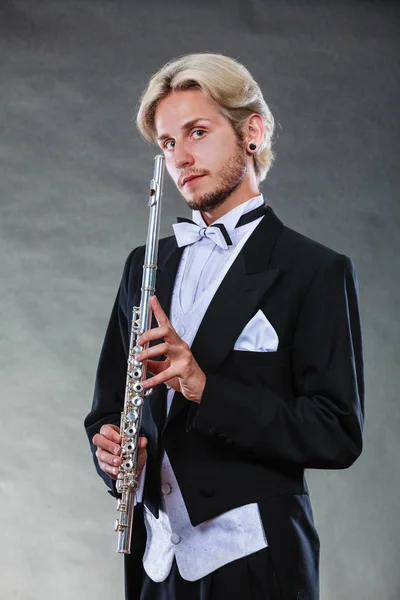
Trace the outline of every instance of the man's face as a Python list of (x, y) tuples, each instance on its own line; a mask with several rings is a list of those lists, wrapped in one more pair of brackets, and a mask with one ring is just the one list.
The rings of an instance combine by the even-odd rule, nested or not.
[[(204, 212), (212, 210), (223, 203), (226, 199), (243, 181), (247, 173), (247, 158), (244, 142), (237, 137), (231, 125), (218, 110), (218, 106), (198, 89), (173, 92), (161, 101), (156, 110), (155, 122), (159, 144), (165, 154), (167, 170), (190, 208)], [(185, 183), (184, 179), (194, 175), (200, 176)]]

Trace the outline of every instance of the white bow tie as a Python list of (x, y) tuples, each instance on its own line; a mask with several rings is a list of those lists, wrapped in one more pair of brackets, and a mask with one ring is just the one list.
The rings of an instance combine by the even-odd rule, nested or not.
[[(229, 248), (232, 244), (231, 239), (224, 225), (220, 223), (216, 223), (209, 226), (199, 226), (191, 220), (186, 218), (178, 217), (178, 223), (173, 225), (175, 236), (177, 241), (178, 247), (189, 245), (194, 243), (205, 237), (211, 240), (220, 247), (225, 250)], [(262, 205), (241, 216), (236, 226), (236, 228), (248, 223), (267, 214), (270, 209), (264, 202)]]
[(178, 246), (181, 247), (192, 244), (205, 237), (213, 241), (217, 245), (225, 250), (233, 244), (224, 224), (213, 224), (207, 227), (205, 226), (200, 226), (188, 219), (178, 218), (178, 223), (173, 225), (174, 231)]

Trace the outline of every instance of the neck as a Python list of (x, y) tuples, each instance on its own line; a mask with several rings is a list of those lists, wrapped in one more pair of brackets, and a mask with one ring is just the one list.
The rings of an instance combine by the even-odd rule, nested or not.
[(249, 185), (248, 181), (246, 186), (242, 185), (246, 183), (246, 179), (222, 204), (211, 210), (206, 212), (201, 212), (202, 217), (207, 225), (210, 225), (229, 211), (246, 202), (252, 198), (260, 194), (256, 181)]

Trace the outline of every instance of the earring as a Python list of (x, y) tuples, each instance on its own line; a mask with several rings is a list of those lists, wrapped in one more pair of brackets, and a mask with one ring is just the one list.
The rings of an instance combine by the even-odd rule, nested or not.
[(256, 149), (256, 145), (253, 143), (252, 142), (249, 146), (250, 150), (254, 150)]

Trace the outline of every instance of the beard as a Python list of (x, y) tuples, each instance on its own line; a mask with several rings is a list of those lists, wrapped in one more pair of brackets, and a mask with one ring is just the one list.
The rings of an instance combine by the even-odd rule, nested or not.
[(247, 173), (247, 160), (244, 141), (237, 136), (237, 144), (235, 152), (217, 172), (216, 177), (219, 183), (215, 189), (202, 195), (198, 200), (186, 201), (190, 209), (205, 212), (211, 211), (221, 205), (243, 181)]

